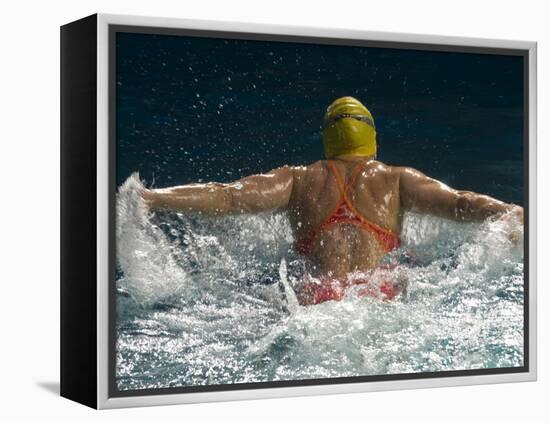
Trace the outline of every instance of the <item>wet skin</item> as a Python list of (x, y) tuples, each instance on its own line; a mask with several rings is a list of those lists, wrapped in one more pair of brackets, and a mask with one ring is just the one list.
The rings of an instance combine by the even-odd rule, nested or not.
[[(341, 198), (335, 177), (329, 169), (326, 161), (318, 161), (310, 165), (294, 167), (285, 166), (260, 175), (249, 176), (233, 183), (225, 184), (213, 183), (188, 185), (143, 191), (142, 196), (151, 209), (160, 208), (189, 212), (198, 212), (211, 215), (219, 215), (286, 210), (296, 239), (300, 238), (325, 220)], [(430, 214), (460, 221), (481, 221), (492, 216), (507, 220), (511, 220), (516, 217), (523, 222), (523, 207), (508, 204), (482, 194), (455, 190), (411, 168), (390, 166), (369, 157), (339, 156), (334, 162), (342, 178), (347, 181), (353, 169), (360, 162), (365, 166), (347, 195), (352, 204), (367, 220), (399, 236), (404, 212), (408, 210)], [(314, 274), (341, 277), (355, 271), (367, 271), (378, 266), (385, 252), (372, 233), (354, 224), (338, 224), (330, 227), (317, 236), (309, 259)]]

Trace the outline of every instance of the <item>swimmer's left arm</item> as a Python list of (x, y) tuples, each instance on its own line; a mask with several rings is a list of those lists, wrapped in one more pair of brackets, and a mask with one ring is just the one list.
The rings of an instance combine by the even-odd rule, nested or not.
[(489, 196), (469, 191), (462, 191), (453, 189), (442, 183), (412, 168), (398, 168), (399, 174), (399, 187), (401, 203), (405, 209), (426, 213), (461, 221), (481, 221), (493, 216), (508, 220), (515, 216), (523, 223), (523, 208), (514, 204), (505, 203)]
[(292, 167), (285, 166), (271, 171), (265, 174), (251, 175), (234, 182), (225, 184), (219, 183), (193, 184), (159, 189), (143, 189), (142, 196), (151, 209), (167, 209), (188, 212), (198, 212), (213, 215), (222, 215), (244, 213), (254, 213), (264, 211), (284, 210), (288, 205), (292, 191), (294, 176), (294, 171)]

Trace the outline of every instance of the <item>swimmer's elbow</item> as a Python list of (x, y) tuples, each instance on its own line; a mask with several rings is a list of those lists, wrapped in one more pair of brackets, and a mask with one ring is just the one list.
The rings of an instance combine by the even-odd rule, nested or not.
[(473, 205), (473, 199), (471, 193), (466, 191), (457, 191), (455, 198), (454, 205), (450, 213), (455, 220), (464, 221), (472, 220), (475, 211)]
[(237, 207), (234, 200), (233, 189), (230, 184), (215, 184), (216, 189), (214, 190), (210, 189), (210, 197), (209, 206), (204, 211), (208, 214), (218, 216), (232, 214), (238, 212)]
[(455, 220), (466, 221), (482, 221), (488, 218), (498, 216), (507, 213), (517, 206), (505, 203), (488, 196), (468, 191), (457, 191), (454, 207), (452, 214)]
[(248, 213), (246, 209), (243, 205), (241, 201), (239, 201), (239, 196), (235, 187), (227, 184), (224, 188), (223, 197), (223, 201), (222, 203), (224, 207), (226, 214), (241, 214)]
[(221, 197), (219, 201), (219, 214), (245, 214), (254, 212), (254, 204), (256, 203), (249, 198), (250, 195), (243, 189), (240, 183), (234, 184), (226, 184), (220, 189), (222, 190)]

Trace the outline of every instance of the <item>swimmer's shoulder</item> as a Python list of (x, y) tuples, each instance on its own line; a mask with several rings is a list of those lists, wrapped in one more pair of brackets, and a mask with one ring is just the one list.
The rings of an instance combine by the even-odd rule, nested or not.
[(318, 161), (311, 163), (307, 165), (303, 165), (289, 166), (292, 170), (295, 178), (302, 179), (306, 178), (308, 176), (317, 175), (321, 172), (325, 171), (326, 167), (324, 164), (325, 160), (318, 160)]
[(393, 177), (398, 178), (406, 178), (420, 180), (425, 179), (429, 179), (423, 172), (415, 168), (408, 166), (388, 166), (390, 172)]
[(307, 170), (315, 172), (323, 170), (327, 169), (326, 168), (326, 160), (318, 160), (306, 166), (302, 166), (302, 168), (304, 168), (307, 172)]
[(396, 171), (395, 167), (382, 162), (378, 160), (370, 160), (365, 167), (365, 172), (373, 174), (380, 174), (391, 177)]
[(281, 176), (289, 177), (296, 181), (304, 180), (308, 175), (311, 175), (313, 169), (313, 165), (285, 165), (274, 169), (269, 172), (269, 174), (275, 174)]
[(373, 166), (376, 166), (379, 170), (392, 177), (400, 177), (402, 174), (407, 173), (414, 174), (418, 173), (420, 174), (421, 172), (411, 167), (405, 166), (399, 166), (391, 165), (375, 160), (373, 162)]
[(388, 183), (395, 184), (399, 184), (399, 182), (404, 175), (422, 175), (422, 173), (415, 169), (411, 167), (403, 166), (397, 166), (388, 164), (375, 160), (367, 167), (376, 173), (384, 178)]

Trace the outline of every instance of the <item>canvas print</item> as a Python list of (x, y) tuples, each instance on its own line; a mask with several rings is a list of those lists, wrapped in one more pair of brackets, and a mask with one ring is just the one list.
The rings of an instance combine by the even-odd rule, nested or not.
[(116, 32), (115, 47), (116, 263), (113, 287), (116, 298), (113, 383), (119, 392), (306, 381), (382, 380), (389, 375), (424, 377), (455, 372), (521, 368), (524, 364), (524, 165), (524, 57), (486, 52), (426, 50), (385, 46), (351, 46), (313, 42), (270, 41), (128, 32)]

